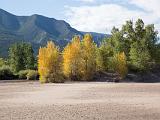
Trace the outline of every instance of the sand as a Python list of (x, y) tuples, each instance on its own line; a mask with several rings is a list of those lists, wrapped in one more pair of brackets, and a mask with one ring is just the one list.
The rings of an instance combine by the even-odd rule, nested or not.
[(115, 83), (95, 82), (91, 82), (56, 84), (40, 84), (37, 82), (30, 81), (32, 82), (14, 82), (0, 83), (0, 120), (160, 120), (160, 83)]

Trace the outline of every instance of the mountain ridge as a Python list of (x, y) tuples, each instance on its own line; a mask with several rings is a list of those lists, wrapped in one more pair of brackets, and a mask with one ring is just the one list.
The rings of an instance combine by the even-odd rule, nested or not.
[(99, 44), (102, 39), (106, 36), (108, 36), (109, 35), (99, 33), (89, 32), (85, 32), (79, 31), (74, 28), (70, 26), (70, 24), (63, 20), (58, 20), (54, 18), (46, 17), (42, 15), (34, 14), (30, 16), (18, 16), (8, 12), (2, 9), (0, 9), (0, 56), (7, 56), (7, 52), (10, 45), (19, 42), (27, 42), (32, 44), (35, 52), (35, 54), (37, 54), (38, 48), (38, 46), (42, 46), (45, 45), (48, 40), (51, 40), (55, 42), (55, 44), (61, 47), (63, 47), (71, 40), (74, 35), (80, 35), (82, 38), (84, 34), (88, 33), (92, 34), (94, 39), (97, 44)]

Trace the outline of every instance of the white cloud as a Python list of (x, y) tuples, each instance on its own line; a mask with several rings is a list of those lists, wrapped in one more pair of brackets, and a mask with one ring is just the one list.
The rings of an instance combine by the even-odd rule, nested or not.
[(159, 4), (160, 6), (160, 0), (130, 0), (130, 3), (134, 4), (140, 7), (140, 8), (144, 8), (143, 9), (156, 14), (158, 13), (159, 16), (160, 14), (159, 12), (160, 10)]
[(134, 4), (139, 7), (146, 11), (148, 11), (147, 17), (148, 15), (149, 17), (149, 19), (145, 20), (149, 23), (154, 23), (158, 31), (160, 32), (160, 6), (159, 8), (160, 4), (160, 0), (131, 0), (130, 3)]
[(155, 23), (157, 28), (160, 27), (160, 21), (158, 21), (160, 17), (160, 7), (157, 7), (160, 5), (160, 1), (158, 0), (129, 0), (128, 3), (133, 4), (145, 10), (143, 11), (132, 9), (132, 10), (123, 6), (116, 4), (107, 4), (92, 6), (86, 6), (72, 7), (68, 7), (67, 10), (67, 14), (66, 14), (68, 22), (75, 28), (82, 31), (91, 31), (98, 32), (109, 33), (113, 26), (115, 26), (120, 27), (126, 20), (130, 20), (130, 19), (134, 21), (139, 18), (142, 18), (146, 24)]

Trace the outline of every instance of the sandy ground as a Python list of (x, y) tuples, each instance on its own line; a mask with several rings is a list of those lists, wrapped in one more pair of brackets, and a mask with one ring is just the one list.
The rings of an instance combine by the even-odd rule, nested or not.
[(14, 82), (16, 83), (0, 83), (0, 120), (160, 120), (160, 84), (158, 83), (151, 84), (143, 83), (105, 83), (101, 82), (101, 83), (96, 82), (86, 83), (77, 83), (55, 84), (44, 84), (42, 85), (37, 82), (18, 82), (20, 83)]

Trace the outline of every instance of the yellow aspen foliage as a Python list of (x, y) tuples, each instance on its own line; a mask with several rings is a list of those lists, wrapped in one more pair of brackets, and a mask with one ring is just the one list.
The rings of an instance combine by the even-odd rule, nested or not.
[(93, 43), (93, 39), (91, 35), (90, 34), (86, 34), (83, 39), (82, 44), (82, 62), (81, 71), (83, 76), (83, 80), (90, 80), (92, 79), (94, 74), (96, 71), (96, 46), (94, 42)]
[(114, 57), (115, 71), (120, 75), (121, 79), (124, 79), (126, 76), (128, 72), (128, 71), (127, 65), (126, 56), (124, 52), (122, 52), (117, 54), (114, 56)]
[(61, 78), (60, 77), (61, 70), (60, 65), (60, 55), (58, 47), (56, 47), (54, 43), (51, 41), (50, 40), (47, 44), (47, 46), (39, 49), (38, 62), (38, 70), (40, 77), (40, 81), (41, 83), (54, 82), (60, 82)]
[(81, 48), (80, 37), (78, 36), (74, 36), (74, 38), (73, 38), (71, 43), (70, 43), (64, 48), (63, 55), (63, 72), (65, 76), (71, 79), (77, 80), (80, 79), (80, 74), (81, 58)]
[(46, 59), (46, 48), (41, 48), (39, 49), (38, 62), (38, 73), (39, 71), (40, 78), (39, 78), (41, 83), (43, 83), (47, 82), (45, 77), (48, 75), (48, 70), (46, 64), (47, 60)]

